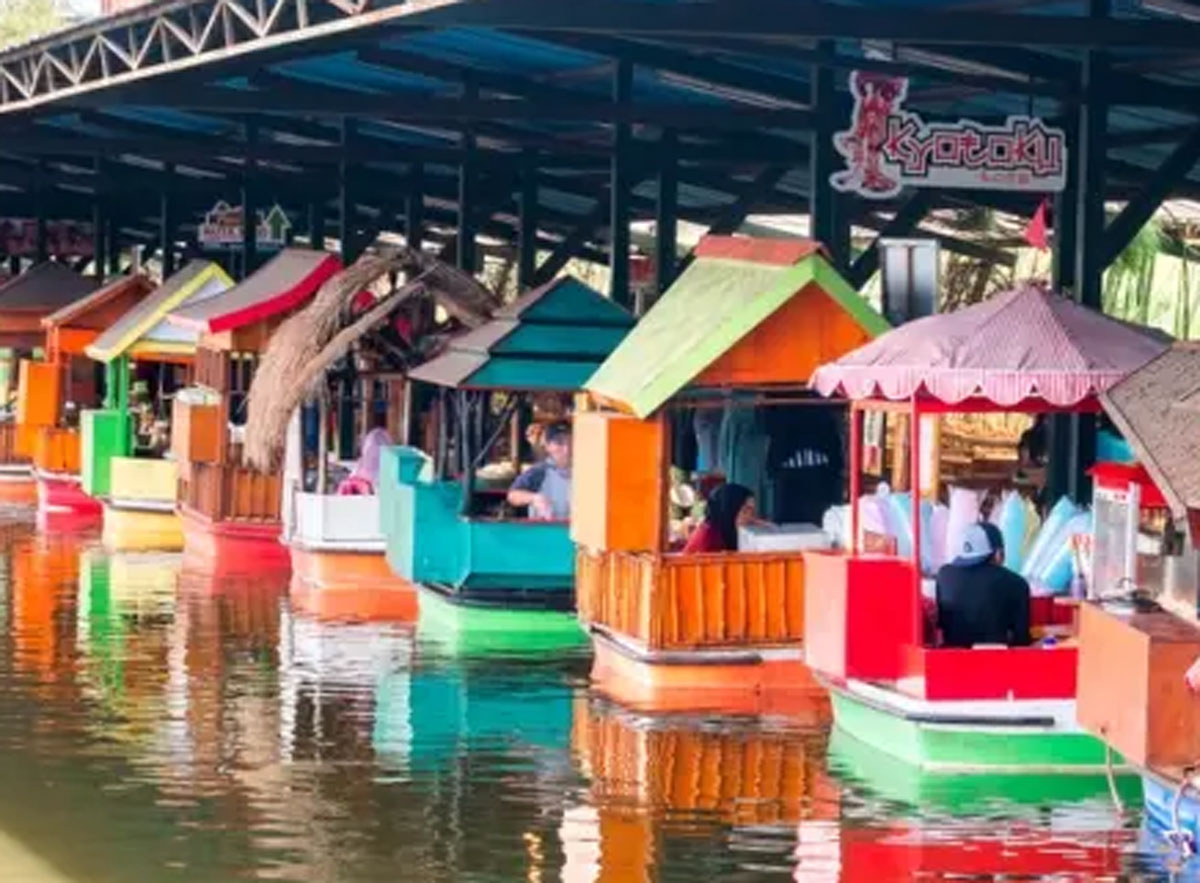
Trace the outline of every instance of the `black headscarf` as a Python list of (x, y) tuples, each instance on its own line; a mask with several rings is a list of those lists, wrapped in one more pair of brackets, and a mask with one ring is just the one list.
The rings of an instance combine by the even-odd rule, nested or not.
[(738, 541), (736, 519), (742, 507), (753, 495), (750, 489), (742, 485), (734, 483), (725, 483), (716, 488), (708, 498), (705, 515), (705, 519), (720, 535), (726, 551), (737, 551)]

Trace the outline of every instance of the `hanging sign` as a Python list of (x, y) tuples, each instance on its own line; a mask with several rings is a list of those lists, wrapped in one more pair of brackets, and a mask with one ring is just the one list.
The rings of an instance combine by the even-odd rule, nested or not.
[(904, 187), (992, 189), (1017, 191), (1058, 192), (1065, 187), (1067, 153), (1065, 133), (1034, 116), (1009, 116), (1003, 125), (986, 125), (964, 119), (953, 123), (925, 122), (919, 115), (903, 108), (908, 88), (908, 79), (854, 70), (849, 79), (855, 100), (850, 129), (834, 135), (834, 146), (845, 159), (846, 168), (829, 176), (834, 189), (873, 199), (891, 198)]
[[(216, 248), (240, 247), (243, 243), (242, 212), (242, 206), (232, 206), (224, 201), (218, 201), (206, 215), (198, 231), (198, 240), (201, 246)], [(286, 244), (287, 231), (291, 228), (290, 219), (277, 203), (265, 212), (257, 211), (256, 246), (263, 249), (280, 248)]]
[[(70, 221), (48, 220), (45, 225), (47, 253), (59, 257), (90, 257), (93, 252), (93, 232), (91, 226)], [(34, 219), (22, 218), (0, 218), (0, 254), (11, 256), (29, 256), (37, 253), (37, 223)]]

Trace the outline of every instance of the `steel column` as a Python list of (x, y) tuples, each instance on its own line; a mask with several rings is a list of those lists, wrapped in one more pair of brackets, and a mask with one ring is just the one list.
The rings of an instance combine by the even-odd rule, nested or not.
[[(257, 265), (257, 212), (255, 171), (257, 162), (248, 157), (242, 181), (242, 279), (253, 273)], [(245, 125), (245, 140), (252, 149), (257, 139), (257, 122), (250, 118)]]
[[(632, 140), (631, 126), (627, 120), (614, 123), (613, 129), (613, 147), (610, 176), (610, 295), (614, 301), (626, 306), (630, 305), (629, 267), (630, 253), (630, 199), (632, 184), (630, 148)], [(613, 102), (619, 106), (628, 106), (632, 100), (633, 64), (622, 58), (616, 62), (612, 84)]]
[(35, 263), (42, 263), (49, 258), (45, 196), (45, 162), (40, 160), (37, 164), (35, 175), (35, 222), (36, 228)]
[[(1104, 91), (1108, 73), (1108, 54), (1091, 48), (1084, 53), (1081, 71), (1078, 146), (1076, 161), (1078, 168), (1077, 188), (1075, 196), (1077, 233), (1075, 271), (1075, 290), (1077, 299), (1085, 305), (1098, 310), (1102, 308), (1104, 260), (1105, 208), (1104, 203), (1107, 113), (1108, 109)], [(1069, 493), (1078, 503), (1091, 499), (1091, 483), (1087, 471), (1095, 461), (1096, 423), (1093, 415), (1075, 415), (1072, 419), (1070, 447), (1071, 467), (1069, 474)], [(1111, 12), (1111, 0), (1089, 0), (1088, 8), (1091, 19), (1104, 20)]]
[(519, 210), (518, 245), (518, 283), (521, 290), (533, 287), (537, 256), (537, 237), (538, 223), (537, 214), (539, 197), (537, 178), (538, 170), (536, 154), (527, 152), (523, 159), (521, 178), (521, 190)]
[[(475, 213), (477, 209), (475, 184), (477, 143), (474, 127), (469, 121), (464, 123), (461, 136), (462, 158), (459, 170), (458, 193), (458, 217), (457, 266), (466, 273), (473, 274), (479, 269), (477, 265)], [(463, 82), (462, 101), (475, 101), (478, 96), (477, 85), (469, 79)]]
[(675, 279), (677, 258), (678, 200), (678, 140), (675, 131), (668, 129), (663, 132), (661, 140), (661, 155), (658, 182), (658, 196), (656, 208), (656, 225), (655, 258), (656, 290), (659, 295), (668, 289)]
[[(175, 255), (174, 251), (175, 231), (174, 220), (172, 216), (171, 191), (169, 186), (164, 186), (161, 191), (160, 210), (160, 239), (162, 251), (162, 270), (164, 279), (174, 274), (175, 270)], [(174, 163), (166, 163), (163, 171), (168, 175), (174, 175)]]
[(315, 200), (309, 203), (307, 210), (307, 222), (309, 247), (315, 250), (323, 251), (325, 242), (325, 230), (324, 207), (320, 201)]
[(344, 117), (341, 122), (340, 139), (342, 153), (339, 165), (339, 185), (338, 196), (339, 218), (339, 238), (343, 263), (348, 266), (358, 258), (360, 251), (354, 227), (355, 204), (351, 168), (346, 152), (354, 139), (354, 121)]
[(94, 191), (94, 199), (92, 209), (92, 230), (93, 272), (97, 282), (102, 282), (105, 276), (105, 261), (106, 255), (104, 202), (102, 182), (104, 165), (101, 158), (97, 157), (94, 162), (94, 169), (97, 181)]
[[(1075, 157), (1069, 156), (1064, 190), (1055, 195), (1053, 214), (1052, 282), (1055, 290), (1061, 293), (1075, 292), (1075, 258), (1078, 248), (1077, 200), (1078, 186), (1078, 164)], [(1057, 414), (1049, 417), (1047, 443), (1048, 465), (1046, 481), (1049, 499), (1056, 501), (1070, 492), (1072, 481), (1070, 477), (1074, 469), (1072, 450), (1073, 427), (1071, 415)], [(1064, 131), (1068, 145), (1078, 145), (1078, 108), (1065, 114)]]
[[(816, 63), (810, 68), (810, 102), (815, 114), (815, 122), (810, 134), (809, 195), (811, 238), (826, 245), (834, 259), (835, 265), (844, 270), (847, 265), (845, 255), (835, 251), (841, 242), (836, 230), (837, 224), (835, 199), (836, 193), (830, 183), (836, 159), (833, 141), (835, 95), (832, 69)], [(815, 48), (822, 53), (832, 53), (833, 47), (831, 41), (820, 41)]]
[(107, 229), (105, 238), (108, 251), (107, 252), (108, 274), (117, 275), (121, 272), (120, 261), (120, 243), (119, 239), (120, 231), (119, 225), (115, 218), (110, 215), (106, 220)]
[(421, 250), (425, 232), (424, 205), (424, 166), (420, 163), (413, 163), (411, 167), (410, 182), (410, 188), (406, 198), (405, 221), (405, 237), (410, 249)]

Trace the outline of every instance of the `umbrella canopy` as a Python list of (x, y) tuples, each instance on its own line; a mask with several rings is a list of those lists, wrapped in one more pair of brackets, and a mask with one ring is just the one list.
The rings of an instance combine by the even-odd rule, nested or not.
[(1106, 390), (1165, 351), (1170, 345), (1169, 338), (1159, 332), (1112, 319), (1030, 282), (982, 303), (952, 313), (931, 316), (905, 324), (814, 372), (813, 386), (824, 395), (843, 394), (852, 399), (884, 398), (897, 401), (925, 395), (951, 405), (979, 397), (1001, 406), (1011, 406), (1034, 398), (1061, 409), (1074, 406)]

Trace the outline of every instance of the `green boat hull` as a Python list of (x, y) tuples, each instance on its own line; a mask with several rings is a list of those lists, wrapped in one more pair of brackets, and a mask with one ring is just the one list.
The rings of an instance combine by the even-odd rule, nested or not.
[(452, 655), (531, 654), (553, 653), (588, 646), (588, 638), (574, 613), (550, 610), (507, 608), (496, 606), (473, 606), (454, 602), (435, 590), (422, 586), (419, 590), (419, 611), (418, 634), (421, 639), (434, 642), (442, 652)]
[[(838, 726), (831, 734), (828, 751), (830, 771), (843, 782), (865, 786), (875, 796), (890, 803), (907, 805), (925, 812), (932, 810), (954, 816), (1021, 813), (1024, 808), (1110, 800), (1111, 788), (1109, 778), (1101, 772), (1064, 775), (1035, 775), (1007, 772), (984, 772), (968, 776), (926, 771), (915, 765), (897, 762), (893, 756), (848, 734)], [(1113, 783), (1126, 805), (1135, 805), (1142, 800), (1141, 782), (1136, 773), (1128, 771), (1114, 777)]]
[(1026, 775), (1067, 774), (1096, 774), (1107, 770), (1106, 749), (1101, 741), (1082, 731), (1052, 726), (1002, 726), (965, 721), (933, 722), (908, 717), (835, 687), (831, 692), (836, 726), (848, 735), (882, 752), (924, 771), (960, 774), (1002, 773)]

